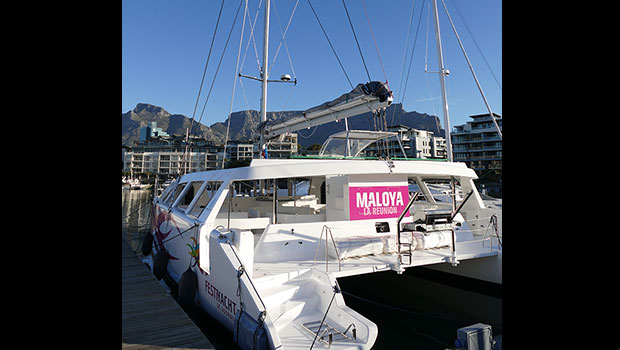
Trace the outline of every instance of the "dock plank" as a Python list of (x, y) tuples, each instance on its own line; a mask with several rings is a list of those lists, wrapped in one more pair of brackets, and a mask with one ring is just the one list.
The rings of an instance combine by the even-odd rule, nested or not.
[(122, 238), (122, 349), (127, 350), (187, 349), (216, 349), (169, 294), (164, 289), (126, 242)]

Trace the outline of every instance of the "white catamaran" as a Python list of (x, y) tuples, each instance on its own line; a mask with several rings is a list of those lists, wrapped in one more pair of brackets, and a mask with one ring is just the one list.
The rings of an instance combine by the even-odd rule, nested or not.
[[(452, 203), (435, 201), (427, 186), (432, 183), (456, 181), (467, 196), (458, 209), (471, 216), (485, 207), (473, 183), (476, 174), (461, 163), (426, 161), (256, 159), (247, 167), (186, 174), (153, 201), (154, 272), (179, 283), (179, 295), (186, 293), (182, 288), (195, 288), (190, 294), (193, 301), (232, 331), (238, 344), (252, 344), (257, 329), (270, 348), (309, 348), (318, 332), (318, 341), (331, 344), (331, 348), (370, 348), (377, 337), (377, 325), (345, 305), (337, 283), (338, 277), (392, 270), (400, 272), (409, 267), (449, 262), (455, 265), (464, 260), (497, 255), (497, 250), (470, 232), (466, 216), (452, 209)], [(414, 182), (422, 190), (410, 195), (408, 185)], [(186, 285), (182, 282), (185, 273), (196, 281)], [(296, 193), (302, 187), (308, 190)]]
[[(442, 264), (457, 270), (462, 261), (498, 256), (499, 246), (470, 226), (469, 221), (484, 216), (485, 205), (473, 182), (478, 176), (463, 163), (432, 160), (352, 159), (377, 138), (392, 135), (388, 133), (373, 135), (348, 130), (337, 138), (343, 140), (342, 157), (326, 159), (254, 159), (247, 167), (188, 173), (180, 177), (153, 199), (151, 233), (145, 240), (147, 260), (156, 276), (178, 289), (179, 304), (205, 311), (231, 331), (235, 342), (243, 349), (371, 349), (377, 337), (378, 325), (346, 305), (337, 281), (341, 277), (393, 270), (400, 274), (408, 268), (425, 265)], [(393, 100), (391, 93), (381, 81), (360, 84), (348, 94), (289, 118), (267, 121), (265, 115), (267, 78), (264, 74), (260, 132), (263, 140), (281, 134), (387, 107)], [(438, 186), (447, 186), (453, 194), (458, 186), (461, 193), (459, 197), (432, 190)], [(263, 72), (266, 72), (267, 52), (263, 52)], [(269, 4), (267, 0), (265, 18), (268, 24)]]

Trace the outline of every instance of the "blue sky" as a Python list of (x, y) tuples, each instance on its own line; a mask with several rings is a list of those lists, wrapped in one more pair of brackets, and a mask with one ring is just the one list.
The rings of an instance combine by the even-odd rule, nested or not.
[[(122, 0), (122, 114), (133, 109), (137, 103), (148, 103), (162, 107), (171, 113), (192, 116), (221, 1), (175, 0)], [(397, 102), (402, 102), (406, 110), (437, 115), (443, 123), (438, 74), (424, 72), (425, 58), (428, 63), (428, 71), (438, 71), (433, 22), (427, 23), (429, 1), (415, 0), (364, 0), (388, 82)], [(314, 16), (307, 0), (300, 0), (285, 38), (293, 70), (283, 43), (270, 73), (270, 79), (277, 79), (285, 72), (297, 78), (298, 85), (273, 83), (268, 86), (267, 111), (304, 110), (335, 98), (351, 89)], [(502, 0), (444, 0), (493, 112), (502, 114)], [(451, 126), (462, 124), (470, 120), (469, 115), (488, 113), (450, 25), (440, 0), (439, 11), (445, 66), (451, 73), (447, 80), (448, 100)], [(367, 82), (368, 78), (341, 0), (312, 0), (312, 4), (340, 58), (353, 85)], [(244, 10), (243, 4), (201, 121), (206, 125), (225, 120), (229, 113)], [(385, 81), (362, 1), (347, 0), (346, 4), (372, 80)], [(240, 0), (226, 0), (224, 6), (195, 118), (199, 119)], [(297, 0), (272, 0), (269, 54), (270, 66), (282, 37), (283, 33)], [(254, 20), (259, 1), (250, 0), (241, 50), (241, 60), (245, 54), (241, 74), (259, 76), (259, 69), (253, 43), (247, 48), (250, 24)], [(232, 111), (260, 108), (260, 82), (241, 78), (243, 86), (237, 81)], [(259, 58), (262, 58), (263, 14), (262, 4), (254, 33)], [(403, 87), (419, 21), (419, 31), (404, 98)], [(404, 57), (412, 5), (414, 10), (407, 51)]]

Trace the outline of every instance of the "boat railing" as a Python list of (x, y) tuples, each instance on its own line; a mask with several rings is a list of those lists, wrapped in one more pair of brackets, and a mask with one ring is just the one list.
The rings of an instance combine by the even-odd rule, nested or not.
[[(402, 260), (403, 256), (408, 256), (409, 260), (409, 266), (412, 262), (412, 257), (411, 242), (407, 243), (401, 241), (401, 233), (400, 224), (402, 220), (413, 204), (421, 192), (414, 192), (405, 208), (398, 217), (396, 227), (397, 225), (397, 230), (396, 234), (398, 254), (398, 263), (403, 264)], [(409, 251), (405, 252), (400, 250), (404, 247), (407, 247)]]
[(486, 229), (484, 235), (482, 239), (483, 243), (483, 248), (485, 245), (485, 241), (489, 241), (490, 245), (490, 249), (493, 250), (493, 241), (494, 241), (490, 231), (489, 228), (492, 228), (493, 233), (494, 232), (497, 239), (497, 250), (501, 249), (502, 245), (500, 235), (499, 236), (498, 220), (497, 215), (493, 214), (490, 218), (489, 224)]
[[(377, 156), (353, 156), (325, 155), (291, 155), (290, 158), (293, 159), (316, 159), (327, 160), (331, 159), (336, 160), (341, 160), (345, 159), (350, 160), (385, 160), (385, 158)], [(402, 161), (432, 161), (447, 162), (448, 160), (444, 158), (426, 158), (404, 157), (390, 157), (391, 160)]]
[[(281, 347), (280, 339), (273, 323), (267, 312), (267, 308), (251, 278), (246, 271), (246, 268), (238, 254), (230, 239), (226, 240), (239, 264), (237, 271), (237, 278), (238, 282), (237, 293), (240, 303), (240, 311), (239, 316), (236, 320), (237, 324), (237, 332), (239, 331), (238, 323), (241, 317), (244, 312), (252, 317), (256, 317), (255, 321), (257, 325), (255, 332), (255, 337), (258, 327), (262, 327), (270, 336), (271, 345), (276, 349)], [(250, 315), (245, 309), (242, 293), (244, 286), (250, 294), (250, 298), (256, 306), (258, 313), (257, 317)], [(241, 282), (244, 275), (245, 276), (246, 283)], [(219, 231), (221, 235), (227, 233), (225, 232)], [(260, 303), (260, 307), (256, 301), (256, 298)], [(251, 290), (247, 285), (248, 281), (251, 288)], [(238, 342), (238, 338), (234, 341)]]
[[(309, 350), (312, 350), (317, 339), (326, 344), (330, 348), (333, 341), (334, 335), (339, 337), (338, 341), (348, 340), (349, 341), (355, 341), (357, 338), (355, 324), (351, 323), (344, 332), (340, 331), (326, 323), (325, 320), (329, 312), (336, 295), (342, 293), (337, 282), (333, 288), (333, 294), (329, 304), (317, 329), (314, 331), (314, 326), (317, 322), (309, 322), (302, 324), (303, 327), (315, 335)], [(353, 339), (345, 334), (351, 327), (353, 325)], [(324, 338), (327, 332), (327, 342)], [(323, 328), (324, 323), (325, 327)]]
[(328, 261), (329, 257), (328, 252), (328, 233), (331, 238), (335, 251), (338, 262), (338, 270), (340, 273), (341, 269), (340, 255), (339, 253), (332, 233), (331, 228), (326, 225), (323, 225), (319, 239), (317, 242), (317, 246), (315, 251), (314, 266), (316, 267), (317, 260), (319, 247), (324, 234), (325, 234), (325, 272), (328, 272), (328, 268), (329, 264)]

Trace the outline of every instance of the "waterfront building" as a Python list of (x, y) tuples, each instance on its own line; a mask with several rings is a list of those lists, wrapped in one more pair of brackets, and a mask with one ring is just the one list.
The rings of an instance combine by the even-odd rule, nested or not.
[[(149, 173), (154, 175), (175, 176), (183, 172), (183, 166), (182, 162), (185, 149), (184, 137), (180, 136), (172, 136), (170, 137), (162, 137), (152, 138), (148, 141), (138, 143), (132, 146), (127, 146), (123, 154), (123, 172), (133, 172), (134, 174), (145, 173)], [(188, 172), (211, 170), (221, 169), (224, 156), (224, 149), (223, 145), (213, 143), (204, 139), (190, 137), (190, 147), (188, 147), (188, 161), (185, 166)]]
[(169, 137), (170, 135), (161, 128), (157, 127), (157, 122), (151, 122), (146, 126), (144, 126), (139, 129), (139, 142), (145, 142), (151, 140), (151, 138), (164, 137)]
[[(465, 162), (471, 168), (478, 172), (479, 176), (490, 170), (501, 170), (502, 158), (502, 142), (500, 138), (489, 114), (483, 114), (470, 116), (473, 120), (463, 125), (455, 126), (451, 134), (454, 161)], [(502, 131), (502, 117), (494, 113), (498, 125)]]
[[(453, 161), (466, 163), (468, 167), (475, 170), (479, 177), (479, 182), (487, 182), (486, 187), (490, 193), (496, 194), (498, 191), (501, 196), (502, 153), (502, 142), (492, 120), (490, 115), (488, 114), (473, 115), (469, 117), (473, 119), (462, 125), (454, 126), (451, 136), (453, 155)], [(501, 131), (502, 129), (502, 117), (494, 112), (493, 114)]]
[(250, 160), (254, 158), (257, 158), (258, 152), (257, 146), (250, 142), (246, 141), (239, 141), (233, 140), (228, 142), (226, 146), (226, 158), (230, 161), (237, 161)]
[[(145, 135), (145, 139), (131, 146), (123, 145), (123, 172), (136, 174), (145, 173), (162, 176), (176, 176), (183, 173), (183, 157), (185, 150), (185, 136), (174, 136), (162, 135), (155, 124), (141, 128), (140, 133)], [(190, 136), (190, 145), (188, 149), (188, 161), (185, 167), (187, 172), (214, 170), (221, 169), (224, 160), (235, 161), (250, 160), (258, 157), (258, 145), (244, 141), (229, 141), (225, 152), (223, 144), (216, 143), (200, 138)], [(266, 143), (269, 158), (288, 158), (298, 152), (297, 133), (286, 133), (271, 140)]]
[[(425, 130), (419, 130), (403, 125), (393, 125), (388, 127), (388, 131), (397, 133), (406, 155), (404, 155), (397, 140), (393, 137), (387, 140), (387, 146), (391, 157), (402, 157), (424, 159), (445, 159), (447, 152), (445, 137), (435, 136), (433, 132)], [(385, 153), (386, 142), (380, 140), (374, 145), (368, 146), (366, 156), (375, 156), (379, 153)]]
[(270, 140), (266, 143), (266, 147), (268, 152), (268, 156), (270, 159), (279, 158), (290, 158), (291, 155), (298, 155), (298, 137), (297, 133), (291, 133), (287, 132), (276, 137)]
[[(297, 133), (285, 133), (266, 142), (266, 146), (269, 159), (279, 158), (290, 158), (290, 156), (298, 154), (298, 137)], [(226, 148), (226, 156), (229, 161), (237, 161), (250, 160), (255, 158), (259, 158), (258, 144), (255, 144), (249, 141), (233, 141), (228, 141)]]

